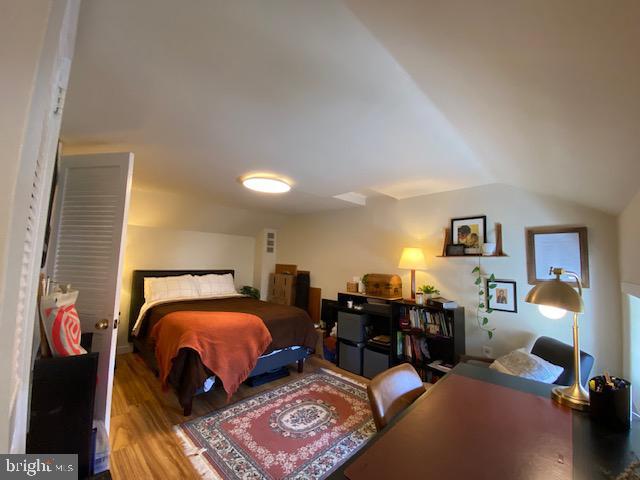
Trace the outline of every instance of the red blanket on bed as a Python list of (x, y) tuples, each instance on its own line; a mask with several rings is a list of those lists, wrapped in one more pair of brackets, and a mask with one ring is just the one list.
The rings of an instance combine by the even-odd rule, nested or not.
[(156, 343), (156, 352), (162, 385), (166, 386), (167, 378), (171, 369), (173, 360), (182, 348), (194, 349), (199, 355), (203, 364), (221, 380), (228, 397), (232, 395), (255, 367), (260, 356), (273, 340), (264, 323), (258, 316), (244, 313), (230, 312), (178, 311), (166, 315), (152, 328), (151, 337)]

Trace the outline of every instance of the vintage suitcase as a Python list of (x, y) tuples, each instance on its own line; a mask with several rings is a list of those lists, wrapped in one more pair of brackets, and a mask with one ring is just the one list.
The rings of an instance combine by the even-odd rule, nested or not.
[(366, 295), (388, 298), (402, 297), (402, 280), (398, 275), (384, 274), (374, 274), (372, 273), (365, 276), (366, 284), (365, 282)]

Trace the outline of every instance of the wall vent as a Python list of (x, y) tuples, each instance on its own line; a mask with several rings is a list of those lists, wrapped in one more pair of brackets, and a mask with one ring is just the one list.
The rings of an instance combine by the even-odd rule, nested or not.
[(265, 245), (265, 249), (266, 253), (273, 254), (275, 253), (276, 245), (276, 236), (275, 232), (271, 231), (267, 231), (269, 232), (266, 232)]

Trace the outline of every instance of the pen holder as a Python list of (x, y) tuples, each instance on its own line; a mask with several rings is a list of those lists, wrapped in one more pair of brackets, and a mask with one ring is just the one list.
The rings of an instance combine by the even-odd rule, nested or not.
[(623, 379), (616, 377), (611, 377), (612, 384), (608, 384), (604, 376), (596, 376), (589, 381), (590, 413), (593, 420), (605, 424), (613, 429), (625, 431), (630, 429), (631, 425), (631, 383)]

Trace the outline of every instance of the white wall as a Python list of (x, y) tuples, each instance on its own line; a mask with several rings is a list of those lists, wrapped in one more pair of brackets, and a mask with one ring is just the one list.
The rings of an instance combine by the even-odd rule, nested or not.
[[(527, 283), (525, 244), (525, 227), (553, 225), (586, 225), (589, 230), (591, 288), (585, 291), (586, 311), (581, 320), (582, 348), (596, 356), (596, 370), (609, 369), (612, 373), (621, 371), (621, 322), (616, 217), (554, 198), (535, 194), (504, 185), (491, 185), (396, 201), (386, 198), (371, 199), (366, 207), (295, 216), (279, 231), (278, 262), (296, 264), (311, 271), (313, 284), (322, 288), (323, 297), (331, 298), (345, 288), (345, 282), (353, 276), (368, 273), (397, 273), (402, 275), (405, 297), (409, 294), (409, 272), (397, 269), (397, 263), (403, 246), (418, 246), (424, 248), (429, 268), (427, 272), (417, 272), (417, 284), (428, 282), (437, 285), (445, 297), (455, 300), (466, 308), (467, 352), (479, 355), (482, 345), (491, 345), (495, 356), (530, 343), (541, 335), (548, 335), (568, 343), (573, 342), (570, 319), (555, 321), (541, 316), (535, 307), (524, 302), (524, 296), (530, 287)], [(473, 307), (476, 297), (471, 271), (478, 260), (471, 258), (435, 258), (442, 252), (443, 230), (453, 217), (471, 216), (484, 213), (488, 216), (489, 241), (493, 240), (493, 226), (496, 221), (503, 224), (504, 249), (509, 258), (482, 258), (483, 270), (495, 273), (497, 278), (517, 280), (519, 314), (496, 312), (491, 316), (491, 326), (497, 328), (494, 339), (490, 340), (476, 327)]]
[[(260, 299), (266, 301), (268, 297), (269, 275), (275, 271), (277, 244), (277, 233), (274, 229), (266, 228), (260, 231), (256, 237), (255, 261), (253, 286), (260, 291)], [(274, 234), (275, 245), (272, 251), (267, 252), (268, 245), (267, 234)]]
[(128, 225), (123, 275), (123, 287), (121, 293), (121, 313), (118, 337), (118, 352), (126, 351), (128, 344), (127, 340), (131, 291), (132, 271), (136, 269), (235, 269), (235, 286), (251, 285), (253, 281), (255, 244), (255, 238), (251, 236), (232, 235), (162, 228)]
[[(180, 195), (170, 192), (147, 189), (135, 185), (135, 172), (129, 213), (121, 298), (121, 313), (118, 340), (119, 353), (129, 348), (127, 340), (131, 279), (131, 272), (136, 269), (236, 269), (236, 286), (253, 285), (256, 256), (256, 237), (266, 227), (279, 226), (285, 222), (286, 216), (250, 210), (214, 203), (196, 196)], [(65, 153), (87, 151), (80, 147), (65, 148)], [(98, 151), (107, 151), (103, 147)]]
[[(628, 283), (622, 284), (623, 298), (623, 362), (623, 375), (625, 379), (631, 381), (632, 385), (640, 385), (640, 286)], [(634, 387), (632, 391), (634, 407), (637, 412), (640, 408), (640, 388)]]
[[(637, 322), (640, 322), (640, 249), (638, 242), (640, 235), (640, 190), (618, 217), (620, 249), (619, 253), (621, 289), (623, 293), (623, 316), (622, 320), (623, 342), (623, 368), (624, 376), (637, 386), (640, 381), (640, 326)], [(633, 387), (635, 407), (640, 409), (640, 388)]]
[(640, 248), (638, 240), (640, 239), (640, 190), (619, 216), (620, 262), (620, 267), (621, 281), (625, 283), (630, 283), (640, 285)]
[(285, 222), (286, 218), (284, 215), (219, 204), (194, 196), (147, 189), (136, 185), (136, 179), (134, 170), (134, 187), (132, 191), (131, 206), (129, 216), (129, 224), (144, 226), (162, 227), (197, 231), (256, 236), (262, 228), (269, 227), (276, 228)]

